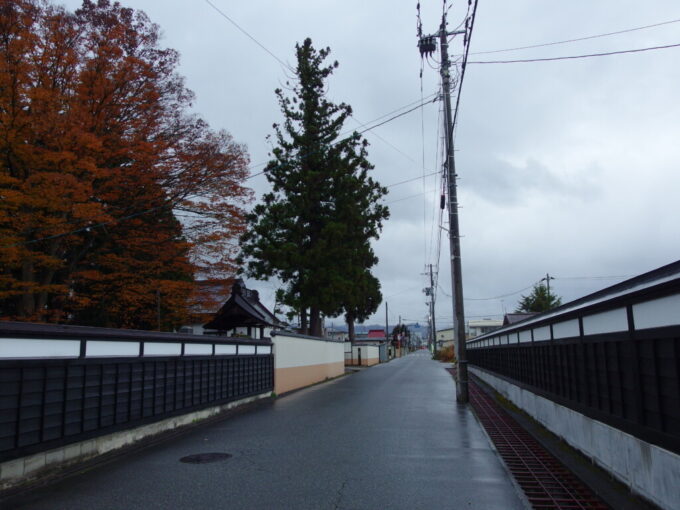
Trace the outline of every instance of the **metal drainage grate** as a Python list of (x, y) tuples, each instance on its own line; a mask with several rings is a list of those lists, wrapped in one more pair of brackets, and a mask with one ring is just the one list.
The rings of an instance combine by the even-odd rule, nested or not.
[(200, 454), (195, 454), (184, 457), (180, 459), (180, 462), (192, 464), (203, 464), (221, 461), (228, 459), (233, 455), (226, 453), (202, 453)]
[[(470, 402), (483, 426), (494, 443), (499, 453), (527, 497), (534, 509), (576, 509), (605, 510), (610, 508), (560, 462), (541, 445), (470, 378), (469, 383)], [(455, 369), (447, 369), (451, 374), (455, 376)]]

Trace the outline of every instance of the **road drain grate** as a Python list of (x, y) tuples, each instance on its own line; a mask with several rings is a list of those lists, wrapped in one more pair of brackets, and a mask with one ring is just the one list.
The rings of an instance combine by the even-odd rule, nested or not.
[[(483, 426), (517, 482), (520, 486), (534, 509), (577, 509), (606, 510), (610, 508), (555, 457), (550, 453), (509, 415), (499, 405), (495, 400), (481, 389), (474, 381), (470, 379), (469, 384), (470, 402)], [(451, 374), (455, 376), (454, 369), (447, 369)]]
[(227, 453), (202, 453), (200, 454), (195, 454), (184, 457), (180, 459), (180, 462), (192, 464), (203, 464), (216, 462), (226, 460), (233, 456)]

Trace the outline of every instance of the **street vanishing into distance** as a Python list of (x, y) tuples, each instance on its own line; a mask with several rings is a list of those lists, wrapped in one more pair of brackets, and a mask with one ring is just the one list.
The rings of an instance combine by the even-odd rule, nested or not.
[[(10, 508), (63, 510), (146, 509), (218, 509), (286, 508), (295, 509), (524, 509), (522, 499), (470, 408), (456, 405), (454, 382), (443, 364), (432, 360), (426, 350), (293, 393), (221, 421), (199, 426), (176, 438), (127, 455), (11, 501)], [(179, 462), (182, 457), (205, 453), (228, 453), (233, 457), (213, 463), (191, 464)]]

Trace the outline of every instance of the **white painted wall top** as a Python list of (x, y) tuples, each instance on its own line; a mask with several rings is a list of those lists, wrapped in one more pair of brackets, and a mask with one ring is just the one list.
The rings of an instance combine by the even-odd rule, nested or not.
[[(275, 356), (275, 369), (287, 368), (344, 362), (345, 356), (345, 346), (343, 342), (328, 342), (291, 336), (290, 338), (281, 333), (273, 337)], [(377, 347), (373, 347), (376, 351), (377, 358)]]
[(181, 343), (170, 343), (150, 342), (146, 342), (144, 346), (144, 356), (177, 356), (181, 355)]
[(545, 326), (537, 328), (533, 331), (534, 336), (534, 341), (544, 341), (549, 340), (551, 339), (550, 328), (549, 326)]
[(185, 346), (185, 355), (212, 355), (212, 344), (191, 344), (187, 343)]
[(90, 340), (86, 342), (86, 357), (108, 357), (112, 356), (129, 357), (139, 356), (140, 348), (140, 342), (101, 341), (96, 341)]
[(238, 354), (243, 355), (255, 354), (256, 350), (254, 345), (239, 345), (238, 352)]
[(80, 340), (27, 339), (17, 338), (0, 338), (0, 358), (46, 358), (50, 357), (65, 358), (77, 358), (80, 354)]
[(584, 335), (589, 335), (628, 331), (627, 313), (625, 308), (617, 309), (583, 317), (583, 325)]
[(645, 329), (657, 327), (671, 326), (680, 325), (680, 294), (677, 294), (637, 304), (633, 306), (633, 312), (635, 329)]
[(576, 337), (580, 336), (580, 333), (578, 319), (575, 319), (566, 321), (560, 322), (553, 325), (553, 334), (555, 339), (567, 338)]
[(216, 344), (215, 347), (215, 354), (218, 355), (235, 355), (237, 350), (237, 349), (236, 345), (232, 345)]

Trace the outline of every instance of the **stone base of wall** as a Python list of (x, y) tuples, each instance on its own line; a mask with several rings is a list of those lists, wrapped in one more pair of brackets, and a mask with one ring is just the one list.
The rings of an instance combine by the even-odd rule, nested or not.
[(344, 371), (345, 363), (341, 362), (293, 367), (275, 369), (275, 391), (278, 395), (314, 384), (329, 379), (343, 375)]
[(362, 359), (362, 366), (373, 366), (379, 364), (379, 358), (371, 358), (367, 359)]
[(680, 498), (680, 456), (674, 453), (639, 439), (631, 435), (558, 404), (480, 369), (470, 366), (469, 371), (488, 384), (551, 431), (629, 487), (631, 491), (638, 494), (664, 509), (677, 509)]
[(130, 445), (141, 440), (203, 420), (239, 406), (269, 397), (269, 392), (258, 395), (178, 416), (126, 430), (71, 444), (61, 447), (0, 463), (0, 490), (7, 490), (32, 481), (44, 475), (116, 450)]

